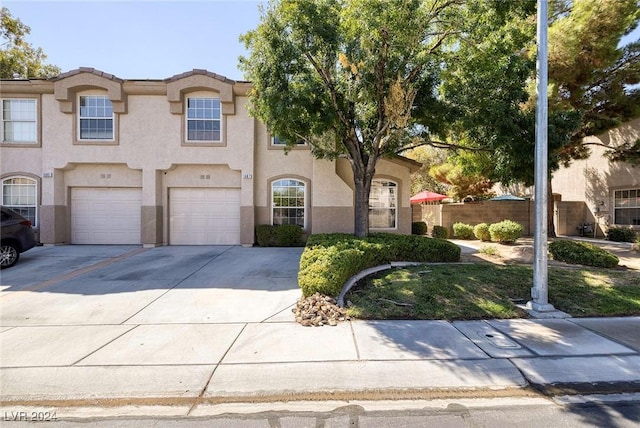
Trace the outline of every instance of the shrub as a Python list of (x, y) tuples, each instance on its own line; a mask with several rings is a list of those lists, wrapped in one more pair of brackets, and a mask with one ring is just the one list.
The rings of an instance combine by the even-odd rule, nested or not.
[(460, 260), (460, 248), (456, 245), (445, 240), (431, 239), (415, 235), (402, 235), (381, 233), (371, 235), (365, 238), (357, 238), (353, 235), (347, 234), (323, 234), (311, 235), (307, 241), (306, 247), (301, 256), (298, 282), (305, 297), (317, 292), (331, 296), (338, 296), (344, 285), (349, 278), (364, 269), (395, 261), (438, 262), (454, 262)]
[(514, 243), (519, 237), (520, 239), (523, 229), (523, 228), (520, 224), (510, 220), (504, 220), (501, 222), (492, 224), (489, 226), (489, 230), (491, 241), (498, 242), (503, 244), (508, 243)]
[(607, 233), (607, 239), (611, 241), (620, 242), (633, 242), (636, 240), (637, 234), (635, 230), (627, 228), (610, 228)]
[(271, 246), (273, 241), (273, 226), (269, 225), (257, 225), (256, 228), (256, 239), (259, 246), (264, 247)]
[(473, 226), (464, 223), (458, 222), (453, 225), (453, 236), (462, 239), (474, 239), (474, 231)]
[(608, 251), (590, 243), (566, 240), (557, 240), (549, 244), (549, 250), (553, 259), (572, 264), (578, 264), (597, 267), (611, 268), (617, 266), (619, 261), (618, 257)]
[(442, 226), (434, 225), (432, 231), (432, 237), (434, 238), (447, 239), (449, 235), (448, 229)]
[(476, 238), (482, 241), (486, 242), (491, 241), (491, 237), (489, 229), (489, 225), (486, 223), (480, 223), (474, 227), (473, 232)]
[(425, 235), (427, 232), (427, 225), (425, 222), (421, 221), (419, 222), (413, 222), (412, 225), (412, 234), (415, 235)]
[(297, 225), (260, 225), (256, 227), (256, 239), (259, 246), (265, 247), (272, 246), (283, 247), (300, 246), (302, 243), (302, 228)]

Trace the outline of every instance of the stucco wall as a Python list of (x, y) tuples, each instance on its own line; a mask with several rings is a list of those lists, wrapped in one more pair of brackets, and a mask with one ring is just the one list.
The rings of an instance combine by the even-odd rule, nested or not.
[[(42, 237), (44, 243), (69, 243), (71, 211), (70, 194), (72, 187), (136, 187), (142, 190), (141, 217), (142, 221), (141, 240), (144, 245), (168, 244), (169, 189), (176, 187), (223, 187), (241, 189), (241, 243), (253, 244), (255, 224), (271, 223), (270, 185), (275, 179), (287, 177), (298, 178), (307, 183), (307, 233), (353, 231), (353, 192), (350, 166), (346, 160), (330, 161), (314, 159), (308, 147), (297, 147), (288, 152), (272, 145), (266, 127), (250, 116), (247, 111), (249, 83), (235, 82), (203, 70), (196, 70), (161, 81), (126, 81), (94, 69), (79, 69), (61, 75), (58, 79), (2, 82), (2, 97), (15, 96), (37, 98), (39, 141), (30, 147), (1, 146), (0, 166), (3, 176), (28, 175), (38, 180), (39, 217), (44, 226)], [(223, 137), (220, 143), (192, 143), (185, 140), (185, 101), (187, 96), (220, 97), (223, 116)], [(78, 101), (80, 95), (108, 95), (115, 111), (113, 141), (81, 141), (78, 137)], [(396, 161), (382, 160), (378, 166), (377, 177), (391, 179), (398, 184), (398, 226), (393, 232), (410, 233), (411, 223), (409, 165)]]

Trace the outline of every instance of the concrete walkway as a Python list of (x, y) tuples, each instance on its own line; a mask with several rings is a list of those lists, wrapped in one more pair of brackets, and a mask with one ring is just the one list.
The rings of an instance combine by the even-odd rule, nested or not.
[(337, 327), (306, 328), (294, 323), (291, 309), (300, 295), (296, 278), (300, 249), (272, 249), (229, 247), (155, 247), (62, 247), (40, 247), (24, 254), (20, 265), (2, 272), (0, 299), (0, 404), (3, 411), (40, 406), (59, 408), (108, 408), (136, 414), (149, 406), (175, 416), (206, 414), (208, 406), (226, 402), (254, 402), (313, 399), (396, 399), (405, 398), (528, 396), (540, 394), (555, 394), (640, 392), (640, 317), (551, 320), (427, 321), (356, 321), (340, 323)]

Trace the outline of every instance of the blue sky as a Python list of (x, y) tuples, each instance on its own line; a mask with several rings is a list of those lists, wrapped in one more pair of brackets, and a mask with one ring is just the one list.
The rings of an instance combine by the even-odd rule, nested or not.
[[(197, 68), (208, 70), (235, 80), (243, 80), (242, 72), (237, 68), (239, 56), (247, 54), (238, 36), (256, 27), (259, 22), (259, 4), (264, 2), (245, 0), (203, 0), (181, 1), (147, 0), (126, 1), (118, 0), (80, 0), (70, 1), (48, 0), (3, 0), (2, 5), (8, 7), (12, 14), (32, 29), (27, 40), (35, 47), (41, 47), (48, 56), (47, 62), (67, 71), (83, 67), (92, 67), (125, 79), (162, 79)], [(625, 38), (626, 42), (640, 39), (640, 28), (636, 28), (634, 32)]]
[(47, 63), (56, 65), (64, 71), (85, 67), (92, 67), (125, 79), (162, 79), (197, 68), (205, 69), (235, 80), (242, 80), (242, 73), (237, 67), (239, 56), (247, 53), (239, 39), (240, 35), (256, 27), (259, 21), (258, 1), (241, 0), (171, 1), (116, 1), (112, 0), (92, 1), (57, 1), (3, 0), (2, 5), (7, 7), (13, 15), (32, 28), (27, 40), (35, 47), (41, 47), (47, 56)]

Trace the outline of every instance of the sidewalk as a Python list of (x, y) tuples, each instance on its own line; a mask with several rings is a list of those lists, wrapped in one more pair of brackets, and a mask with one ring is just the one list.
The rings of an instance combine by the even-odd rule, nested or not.
[(435, 321), (355, 321), (339, 323), (336, 327), (303, 327), (293, 321), (291, 309), (300, 294), (296, 274), (301, 249), (269, 249), (230, 247), (163, 247), (152, 249), (68, 246), (35, 249), (16, 267), (3, 272), (0, 294), (0, 409), (5, 416), (35, 409), (54, 409), (59, 416), (108, 415), (199, 416), (230, 402), (250, 409), (252, 405), (310, 400), (338, 400), (349, 403), (359, 400), (451, 399), (517, 397), (538, 399), (552, 395), (640, 392), (640, 317), (539, 320)]
[[(331, 399), (375, 399), (519, 396), (539, 391), (545, 394), (570, 394), (640, 392), (640, 317), (593, 319), (460, 321), (358, 321), (341, 323), (336, 327), (305, 328), (293, 322), (282, 322), (290, 316), (284, 312), (267, 322), (238, 324), (118, 325), (59, 327), (17, 327), (5, 332), (3, 342), (17, 345), (3, 348), (0, 379), (3, 410), (26, 406), (168, 406), (179, 413), (197, 414), (198, 407), (227, 402), (252, 402)], [(55, 336), (54, 328), (67, 328), (82, 340), (53, 354), (47, 350), (55, 345), (42, 340), (40, 350), (26, 349), (29, 338)]]

